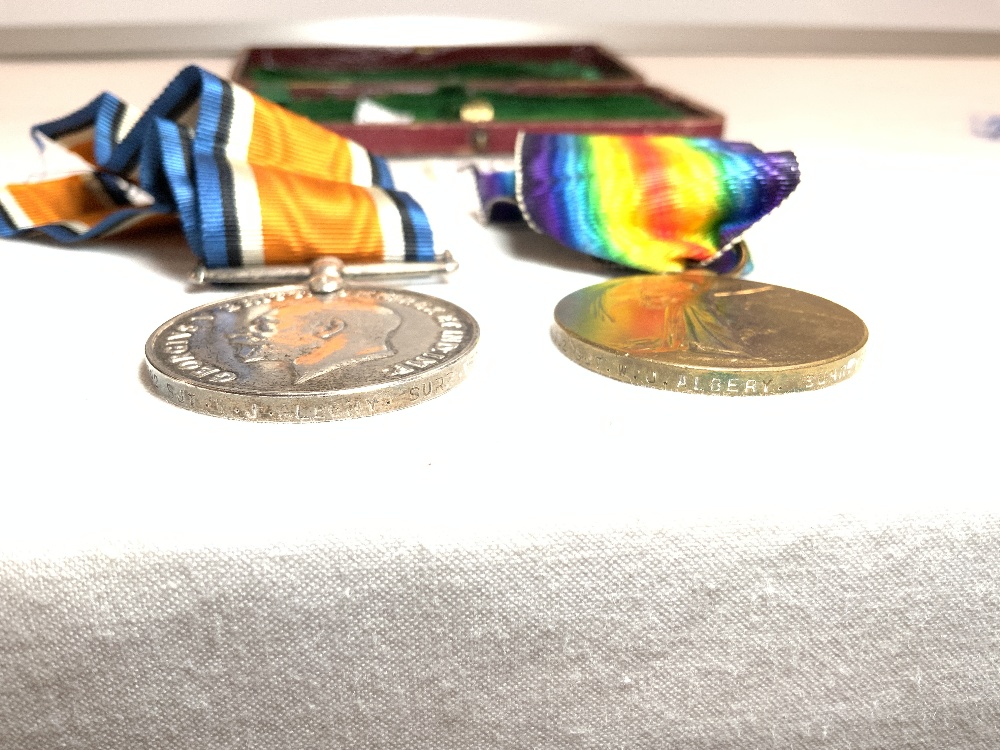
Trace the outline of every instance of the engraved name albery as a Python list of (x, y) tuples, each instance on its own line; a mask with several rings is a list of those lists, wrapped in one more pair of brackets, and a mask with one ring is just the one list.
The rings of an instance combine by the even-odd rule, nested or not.
[(562, 352), (588, 369), (624, 382), (631, 382), (665, 390), (724, 395), (771, 395), (774, 378), (743, 378), (724, 373), (705, 371), (700, 373), (668, 371), (662, 372), (643, 363), (622, 363), (618, 357), (613, 358), (597, 354), (574, 342), (564, 339), (559, 342)]

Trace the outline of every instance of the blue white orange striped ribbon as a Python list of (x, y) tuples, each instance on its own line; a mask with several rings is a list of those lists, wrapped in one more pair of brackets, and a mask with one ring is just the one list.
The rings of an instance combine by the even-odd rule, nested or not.
[(60, 147), (74, 152), (91, 164), (92, 171), (46, 181), (0, 186), (0, 237), (16, 237), (37, 232), (67, 243), (112, 235), (129, 228), (179, 219), (191, 248), (208, 267), (301, 262), (322, 255), (336, 255), (345, 260), (433, 260), (436, 256), (432, 231), (425, 212), (409, 194), (395, 190), (387, 163), (355, 143), (193, 65), (181, 71), (144, 113), (105, 93), (67, 117), (34, 127), (32, 134), (40, 148)]

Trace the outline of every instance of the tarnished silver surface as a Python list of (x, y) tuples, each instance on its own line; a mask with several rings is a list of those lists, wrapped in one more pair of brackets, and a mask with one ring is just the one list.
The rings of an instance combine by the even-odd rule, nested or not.
[(323, 421), (373, 415), (409, 406), (445, 393), (464, 379), (478, 338), (478, 324), (466, 311), (441, 299), (409, 291), (349, 288), (332, 294), (313, 294), (307, 287), (295, 286), (254, 292), (199, 307), (169, 320), (153, 333), (146, 345), (146, 361), (153, 386), (165, 399), (185, 408), (226, 418), (253, 421)]
[(459, 266), (449, 252), (445, 251), (438, 260), (346, 264), (335, 256), (320, 256), (308, 264), (274, 265), (258, 265), (214, 268), (198, 265), (192, 273), (190, 279), (193, 284), (289, 284), (308, 280), (319, 272), (328, 273), (329, 268), (334, 267), (345, 280), (386, 279), (453, 273)]

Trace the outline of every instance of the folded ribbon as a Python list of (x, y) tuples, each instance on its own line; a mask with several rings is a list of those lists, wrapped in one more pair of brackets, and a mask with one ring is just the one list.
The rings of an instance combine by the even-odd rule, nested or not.
[[(32, 133), (41, 148), (52, 144), (76, 153), (90, 164), (90, 171), (43, 182), (0, 186), (0, 238), (39, 231), (63, 243), (102, 237), (136, 226), (178, 219), (193, 250), (207, 267), (303, 262), (321, 255), (335, 255), (347, 260), (430, 260), (436, 257), (432, 231), (424, 210), (406, 193), (395, 190), (388, 165), (357, 144), (193, 65), (181, 71), (144, 113), (105, 93), (68, 117), (35, 127)], [(798, 164), (791, 152), (765, 153), (750, 145), (703, 138), (521, 133), (513, 172), (475, 173), (480, 199), (487, 216), (498, 217), (504, 207), (519, 213), (534, 228), (579, 251), (644, 271), (671, 272), (697, 265), (724, 273), (736, 266), (733, 243), (748, 228), (781, 203), (799, 184)]]
[(80, 110), (64, 118), (34, 127), (32, 134), (41, 149), (53, 144), (76, 153), (91, 165), (91, 171), (42, 182), (0, 186), (0, 238), (40, 231), (57, 241), (72, 242), (106, 236), (135, 226), (179, 219), (188, 242), (204, 264), (210, 267), (302, 262), (320, 255), (335, 255), (347, 260), (434, 260), (433, 234), (425, 213), (409, 194), (395, 190), (387, 164), (357, 144), (193, 65), (182, 70), (143, 114), (106, 92)]
[(730, 248), (743, 232), (780, 204), (799, 184), (798, 163), (791, 152), (765, 153), (750, 145), (706, 138), (522, 133), (518, 140), (513, 172), (476, 172), (477, 187), (484, 212), (491, 220), (506, 218), (516, 209), (532, 228), (576, 250), (637, 269), (658, 273), (679, 271), (697, 264), (724, 273), (735, 264)]

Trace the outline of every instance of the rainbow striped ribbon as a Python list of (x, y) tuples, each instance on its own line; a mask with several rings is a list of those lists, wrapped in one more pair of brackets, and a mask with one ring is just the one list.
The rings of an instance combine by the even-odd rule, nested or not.
[(72, 115), (33, 128), (32, 134), (41, 149), (54, 144), (75, 153), (91, 164), (91, 171), (42, 182), (0, 186), (0, 238), (39, 232), (66, 243), (111, 235), (127, 229), (179, 219), (189, 244), (207, 267), (299, 263), (323, 255), (336, 255), (345, 260), (433, 260), (436, 256), (431, 228), (423, 209), (406, 193), (393, 190), (392, 176), (385, 162), (356, 144), (193, 65), (181, 71), (144, 113), (105, 93)]
[(492, 220), (507, 218), (514, 205), (531, 227), (576, 250), (627, 266), (656, 273), (675, 272), (698, 264), (721, 272), (732, 266), (731, 245), (743, 232), (780, 204), (799, 184), (798, 163), (791, 152), (765, 153), (748, 144), (727, 142), (708, 138), (522, 133), (518, 140), (514, 172), (475, 173), (483, 212)]

